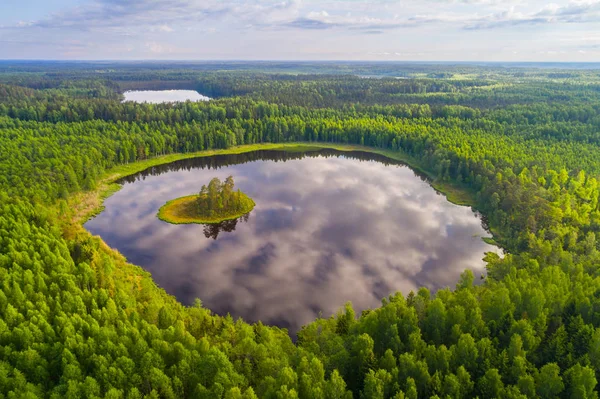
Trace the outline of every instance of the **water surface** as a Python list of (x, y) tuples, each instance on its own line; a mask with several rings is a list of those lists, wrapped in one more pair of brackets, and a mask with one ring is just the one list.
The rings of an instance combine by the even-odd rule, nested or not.
[(175, 102), (196, 101), (207, 101), (211, 98), (201, 95), (197, 91), (189, 90), (161, 90), (157, 91), (149, 90), (143, 90), (139, 91), (127, 91), (122, 94), (125, 96), (124, 102), (133, 101), (131, 102), (145, 103), (156, 103), (154, 104), (162, 103)]
[[(399, 290), (406, 294), (422, 285), (432, 289), (455, 285), (464, 269), (469, 268), (479, 275), (483, 272), (485, 252), (498, 250), (480, 240), (487, 234), (479, 217), (469, 208), (451, 204), (410, 168), (376, 155), (358, 152), (344, 153), (329, 150), (306, 154), (269, 151), (186, 160), (153, 168), (124, 180), (124, 188), (105, 201), (105, 211), (84, 226), (91, 232), (99, 235), (112, 247), (117, 249), (131, 261), (149, 270), (158, 284), (185, 304), (192, 304), (195, 298), (200, 298), (205, 306), (218, 313), (290, 328), (292, 332), (321, 314), (329, 316), (350, 300), (358, 311), (379, 306), (381, 299)], [(197, 192), (215, 176), (223, 180), (232, 174), (238, 187), (255, 200), (257, 206), (246, 218), (220, 225), (171, 225), (156, 218), (157, 211), (168, 200)]]

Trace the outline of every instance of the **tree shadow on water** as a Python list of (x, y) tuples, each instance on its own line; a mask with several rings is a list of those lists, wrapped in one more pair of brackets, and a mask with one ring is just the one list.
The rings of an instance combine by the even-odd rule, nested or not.
[(216, 240), (221, 232), (234, 232), (239, 222), (247, 222), (249, 218), (250, 213), (247, 213), (239, 218), (218, 223), (210, 224), (204, 224), (203, 231), (206, 238), (212, 238)]

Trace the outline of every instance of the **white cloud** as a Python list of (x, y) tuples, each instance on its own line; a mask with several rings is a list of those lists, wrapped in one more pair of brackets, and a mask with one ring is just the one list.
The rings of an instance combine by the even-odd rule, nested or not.
[[(174, 54), (163, 49), (186, 47), (195, 51), (189, 53), (201, 58), (237, 58), (246, 54), (262, 58), (276, 58), (284, 55), (292, 59), (311, 57), (359, 58), (369, 54), (390, 52), (386, 57), (450, 57), (459, 58), (474, 51), (496, 57), (498, 48), (515, 47), (517, 38), (530, 44), (531, 49), (519, 48), (519, 55), (536, 54), (541, 48), (534, 45), (535, 35), (551, 35), (553, 39), (577, 55), (579, 49), (587, 50), (600, 44), (577, 33), (586, 30), (594, 30), (600, 22), (600, 0), (571, 1), (559, 0), (549, 3), (542, 0), (438, 0), (282, 0), (89, 0), (76, 7), (52, 14), (36, 21), (7, 21), (0, 28), (0, 55), (5, 57), (29, 51), (34, 56), (40, 56), (39, 50), (52, 54), (52, 46), (42, 49), (34, 44), (42, 41), (59, 43), (74, 37), (80, 38), (90, 47), (89, 56), (120, 57), (120, 53), (111, 54), (111, 50), (121, 46), (138, 49), (128, 53), (143, 57), (152, 47), (145, 43), (157, 43), (164, 48), (154, 54)], [(194, 41), (216, 32), (220, 33), (200, 45)], [(31, 46), (2, 45), (10, 41), (31, 42)], [(401, 43), (391, 51), (386, 48), (386, 43)], [(527, 37), (520, 37), (516, 30), (527, 29)], [(562, 38), (572, 38), (572, 43), (563, 42)], [(487, 35), (483, 31), (495, 32)]]
[[(171, 26), (178, 24), (197, 24), (207, 20), (224, 22), (243, 21), (254, 26), (267, 27), (280, 26), (309, 29), (334, 27), (356, 29), (386, 29), (419, 26), (420, 24), (439, 23), (453, 24), (470, 29), (492, 28), (511, 25), (551, 23), (577, 23), (600, 22), (600, 0), (572, 1), (562, 5), (554, 3), (543, 5), (539, 9), (526, 12), (516, 9), (522, 5), (518, 2), (501, 2), (494, 0), (432, 1), (451, 7), (445, 11), (429, 12), (440, 7), (432, 7), (423, 2), (421, 6), (413, 4), (405, 9), (426, 11), (409, 14), (395, 2), (384, 1), (375, 3), (334, 1), (326, 2), (335, 12), (323, 9), (319, 11), (309, 10), (310, 3), (304, 4), (299, 0), (275, 1), (205, 0), (201, 2), (194, 0), (94, 0), (91, 4), (53, 15), (45, 19), (32, 22), (18, 22), (19, 27), (38, 26), (48, 28), (101, 29), (112, 27), (158, 25), (161, 32), (172, 32)], [(470, 7), (465, 13), (465, 6)], [(495, 6), (486, 10), (487, 6)]]
[(26, 27), (31, 26), (35, 23), (32, 21), (18, 21), (16, 25), (18, 27)]
[(326, 11), (322, 11), (318, 12), (310, 12), (307, 16), (308, 18), (319, 19), (329, 18), (329, 13)]
[(158, 27), (158, 30), (161, 32), (169, 33), (174, 31), (175, 30), (167, 25), (162, 25)]
[(161, 54), (164, 53), (168, 50), (164, 47), (164, 46), (158, 43), (154, 42), (149, 42), (145, 44), (147, 45), (146, 46), (150, 52)]

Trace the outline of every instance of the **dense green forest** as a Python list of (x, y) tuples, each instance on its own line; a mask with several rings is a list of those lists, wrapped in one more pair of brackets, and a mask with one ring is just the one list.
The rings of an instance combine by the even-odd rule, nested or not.
[[(222, 67), (105, 65), (105, 73), (95, 65), (1, 63), (0, 74), (0, 397), (13, 398), (183, 398), (597, 398), (600, 358), (600, 75), (597, 70), (573, 70), (454, 66), (382, 66), (348, 65), (322, 67), (301, 65), (284, 74), (280, 65), (269, 74), (239, 67), (221, 73)], [(486, 280), (478, 285), (467, 270), (455, 287), (433, 292), (424, 287), (417, 292), (391, 294), (378, 308), (356, 315), (350, 304), (333, 316), (326, 315), (301, 329), (294, 343), (285, 330), (213, 314), (200, 303), (185, 308), (153, 283), (151, 276), (82, 230), (76, 205), (108, 183), (115, 168), (160, 156), (248, 144), (300, 142), (361, 145), (398, 154), (441, 184), (464, 193), (487, 220), (497, 241), (507, 252), (506, 256), (488, 255)], [(209, 102), (153, 105), (120, 102), (126, 88), (169, 88), (173, 86), (199, 89), (216, 99)]]

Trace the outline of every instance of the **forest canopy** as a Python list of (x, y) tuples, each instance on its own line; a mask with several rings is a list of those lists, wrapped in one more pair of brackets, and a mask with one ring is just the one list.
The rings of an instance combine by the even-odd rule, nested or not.
[(158, 216), (161, 220), (175, 224), (187, 224), (191, 223), (208, 224), (218, 224), (230, 220), (237, 219), (251, 212), (255, 205), (254, 201), (240, 190), (235, 190), (233, 177), (229, 175), (223, 183), (216, 177), (211, 180), (208, 186), (203, 185), (198, 195), (188, 196), (169, 201), (159, 211)]
[[(600, 77), (597, 70), (574, 70), (426, 65), (263, 65), (260, 73), (247, 66), (142, 65), (0, 63), (0, 397), (209, 398), (597, 398), (600, 373), (600, 184)], [(461, 193), (485, 216), (497, 242), (506, 250), (506, 257), (488, 255), (486, 279), (475, 285), (472, 273), (466, 271), (456, 286), (433, 292), (424, 287), (416, 292), (391, 293), (378, 308), (356, 314), (350, 304), (303, 327), (294, 343), (285, 330), (214, 314), (198, 300), (195, 306), (184, 307), (153, 282), (152, 277), (82, 229), (81, 220), (100, 205), (99, 197), (111, 188), (112, 179), (177, 154), (286, 141), (359, 145), (400, 154), (413, 166), (434, 177), (436, 183)], [(203, 103), (157, 104), (120, 103), (125, 88), (170, 88), (202, 89), (202, 93), (218, 99)], [(222, 182), (200, 196), (217, 213), (224, 205)]]

